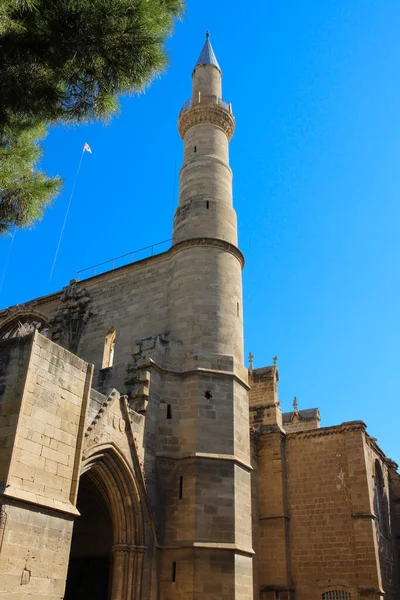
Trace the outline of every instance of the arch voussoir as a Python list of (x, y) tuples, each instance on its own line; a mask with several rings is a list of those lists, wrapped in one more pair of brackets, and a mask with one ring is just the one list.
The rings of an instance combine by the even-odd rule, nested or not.
[(133, 472), (123, 453), (113, 444), (103, 444), (87, 450), (83, 459), (81, 473), (86, 473), (92, 479), (108, 506), (113, 524), (113, 566), (111, 600), (129, 600), (141, 597), (141, 585), (143, 565), (143, 556), (145, 552), (144, 522), (143, 507), (138, 486)]

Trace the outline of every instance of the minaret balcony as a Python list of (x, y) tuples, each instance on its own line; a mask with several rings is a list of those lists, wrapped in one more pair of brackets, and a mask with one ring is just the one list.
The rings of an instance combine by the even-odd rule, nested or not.
[(191, 98), (184, 103), (180, 111), (179, 116), (185, 111), (189, 109), (200, 104), (209, 105), (218, 105), (232, 114), (232, 105), (223, 100), (222, 98), (216, 95), (204, 95), (199, 92), (198, 96)]
[(233, 134), (235, 126), (235, 122), (232, 110), (232, 106), (217, 95), (204, 95), (199, 93), (199, 95), (186, 101), (182, 107), (179, 114), (178, 127), (179, 132), (183, 140), (187, 131), (193, 126), (203, 124), (212, 124), (224, 130), (229, 140)]

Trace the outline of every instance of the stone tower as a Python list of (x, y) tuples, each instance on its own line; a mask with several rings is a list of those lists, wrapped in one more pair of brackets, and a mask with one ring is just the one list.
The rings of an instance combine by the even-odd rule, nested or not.
[(179, 130), (185, 146), (172, 248), (164, 252), (75, 282), (55, 293), (0, 311), (0, 600), (377, 600), (399, 600), (400, 480), (396, 464), (386, 457), (361, 420), (321, 428), (318, 408), (299, 409), (296, 399), (291, 412), (282, 414), (277, 387), (279, 379), (276, 356), (272, 366), (244, 369), (241, 276), (243, 257), (237, 246), (236, 216), (233, 209), (228, 147), (235, 125), (230, 105), (222, 100), (221, 72), (208, 37), (193, 72), (193, 94), (179, 113)]
[(175, 214), (174, 224), (170, 294), (170, 317), (171, 337), (181, 341), (184, 350), (182, 364), (184, 373), (180, 391), (179, 440), (179, 502), (173, 526), (178, 539), (191, 549), (180, 557), (175, 554), (177, 584), (171, 597), (178, 598), (191, 591), (191, 598), (224, 598), (249, 599), (252, 594), (252, 562), (249, 415), (247, 374), (243, 362), (242, 277), (243, 257), (237, 246), (236, 215), (232, 205), (232, 174), (229, 164), (228, 146), (234, 131), (234, 119), (230, 105), (222, 99), (222, 75), (208, 36), (192, 75), (192, 98), (184, 104), (179, 116), (179, 131), (184, 143), (183, 165), (180, 172), (179, 204)]

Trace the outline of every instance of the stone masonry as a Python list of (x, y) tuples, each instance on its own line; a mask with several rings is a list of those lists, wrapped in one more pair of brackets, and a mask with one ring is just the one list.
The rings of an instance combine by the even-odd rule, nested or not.
[(166, 252), (79, 282), (73, 280), (62, 291), (0, 311), (0, 599), (58, 600), (395, 600), (399, 598), (400, 481), (396, 464), (384, 455), (361, 421), (321, 428), (318, 408), (299, 410), (296, 398), (291, 413), (282, 413), (278, 392), (278, 363), (258, 369), (244, 367), (242, 285), (243, 256), (238, 247), (236, 215), (233, 206), (229, 143), (236, 127), (231, 105), (223, 99), (221, 71), (208, 37), (192, 74), (192, 96), (181, 108), (177, 125), (184, 147), (178, 203), (174, 218), (172, 247)]

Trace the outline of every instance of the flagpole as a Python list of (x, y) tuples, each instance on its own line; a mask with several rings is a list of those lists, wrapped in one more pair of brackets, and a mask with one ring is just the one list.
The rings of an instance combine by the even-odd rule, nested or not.
[(60, 246), (64, 231), (69, 212), (76, 185), (81, 167), (83, 157), (85, 150), (85, 146), (84, 144), (82, 151), (78, 167), (73, 185), (66, 212), (57, 247), (53, 262), (53, 263), (49, 279), (51, 281)]
[(10, 259), (13, 246), (16, 232), (16, 227), (12, 235), (11, 243), (7, 254), (6, 261), (4, 268), (0, 285), (0, 293), (2, 290), (3, 286)]

